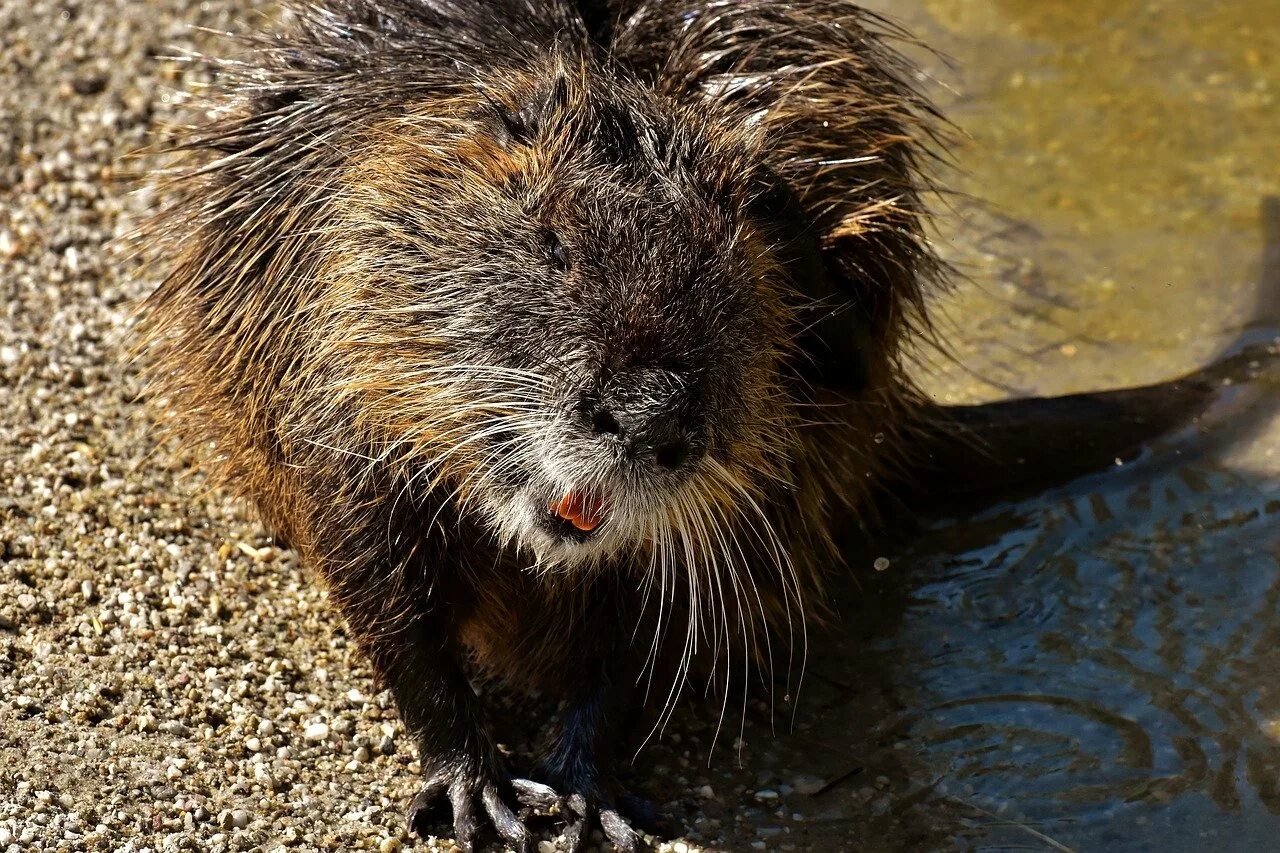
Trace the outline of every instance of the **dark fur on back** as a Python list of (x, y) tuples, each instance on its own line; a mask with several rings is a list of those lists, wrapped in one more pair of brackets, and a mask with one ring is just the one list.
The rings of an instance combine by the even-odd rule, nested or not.
[[(599, 730), (647, 668), (662, 675), (652, 699), (673, 698), (697, 656), (723, 686), (739, 653), (769, 663), (771, 634), (793, 644), (821, 601), (821, 574), (835, 559), (831, 531), (852, 521), (881, 474), (897, 464), (903, 428), (921, 404), (900, 369), (903, 339), (926, 328), (925, 297), (939, 270), (922, 238), (919, 163), (928, 155), (934, 114), (911, 86), (909, 65), (887, 45), (888, 25), (842, 0), (569, 3), (565, 0), (325, 0), (288, 6), (289, 23), (276, 34), (253, 35), (221, 70), (207, 117), (178, 134), (172, 203), (148, 232), (171, 271), (146, 305), (143, 330), (155, 391), (178, 435), (316, 567), (422, 742), (429, 791), (505, 778), (455, 661), (465, 648), (490, 673), (567, 699), (566, 735), (546, 763), (552, 782), (608, 803), (610, 785)], [(682, 453), (661, 467), (588, 442), (580, 417), (604, 404), (642, 409), (660, 399)], [(614, 518), (590, 544), (570, 546), (539, 539), (529, 518), (569, 484), (612, 489)], [(490, 817), (509, 840), (521, 834), (485, 799)], [(453, 802), (460, 840), (474, 832)]]

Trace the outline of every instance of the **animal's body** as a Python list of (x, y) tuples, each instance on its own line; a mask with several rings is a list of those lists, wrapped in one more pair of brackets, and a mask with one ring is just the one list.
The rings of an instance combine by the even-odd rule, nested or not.
[[(876, 19), (844, 0), (622, 0), (323, 0), (292, 6), (281, 32), (254, 38), (216, 86), (212, 113), (178, 139), (191, 158), (152, 234), (171, 271), (147, 304), (143, 326), (155, 388), (174, 430), (318, 571), (420, 745), (425, 781), (410, 820), (441, 799), (451, 803), (458, 840), (468, 850), (483, 819), (521, 850), (530, 836), (514, 813), (518, 801), (566, 800), (574, 849), (597, 819), (618, 848), (635, 847), (611, 764), (634, 710), (678, 695), (696, 658), (702, 675), (731, 690), (745, 671), (791, 655), (822, 598), (822, 575), (838, 562), (832, 532), (854, 524), (881, 482), (902, 472), (935, 411), (913, 390), (900, 361), (903, 343), (926, 330), (925, 303), (940, 271), (923, 239), (920, 165), (934, 140), (933, 113)], [(540, 769), (547, 787), (516, 780), (497, 752), (464, 669), (469, 657), (487, 674), (564, 701), (563, 732)]]

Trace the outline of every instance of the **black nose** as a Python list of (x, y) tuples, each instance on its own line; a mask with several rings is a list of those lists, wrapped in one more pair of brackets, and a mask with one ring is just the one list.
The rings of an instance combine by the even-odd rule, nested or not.
[(591, 428), (596, 435), (612, 435), (622, 442), (634, 456), (644, 458), (651, 457), (659, 466), (670, 469), (677, 469), (690, 458), (692, 450), (691, 442), (680, 428), (677, 418), (672, 415), (664, 414), (648, 419), (635, 417), (632, 413), (617, 414), (616, 410), (602, 405), (594, 409), (591, 415)]
[(633, 457), (650, 460), (663, 468), (676, 469), (690, 461), (700, 452), (702, 443), (697, 426), (698, 420), (693, 399), (678, 376), (665, 371), (635, 370), (615, 375), (598, 392), (587, 397), (584, 413), (593, 434), (619, 440)]

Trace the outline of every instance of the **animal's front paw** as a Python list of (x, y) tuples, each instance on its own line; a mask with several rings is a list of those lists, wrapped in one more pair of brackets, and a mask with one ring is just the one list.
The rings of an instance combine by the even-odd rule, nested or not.
[(508, 803), (514, 803), (533, 809), (545, 809), (561, 800), (551, 788), (528, 780), (511, 780), (496, 772), (451, 772), (439, 773), (430, 779), (412, 800), (408, 808), (407, 820), (410, 830), (425, 838), (446, 803), (451, 810), (455, 839), (460, 849), (468, 853), (472, 852), (483, 820), (487, 819), (502, 840), (517, 853), (528, 853), (532, 848), (532, 835)]

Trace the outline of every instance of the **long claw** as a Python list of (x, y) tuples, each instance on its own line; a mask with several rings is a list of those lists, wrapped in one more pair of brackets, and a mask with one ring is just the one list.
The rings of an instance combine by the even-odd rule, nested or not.
[(554, 789), (548, 785), (521, 778), (511, 780), (512, 787), (518, 801), (525, 807), (536, 810), (548, 811), (559, 805), (563, 811), (565, 804), (564, 798)]
[(568, 799), (569, 812), (574, 816), (566, 827), (563, 838), (566, 847), (570, 853), (581, 853), (585, 848), (589, 839), (594, 809), (593, 804), (580, 794), (573, 794)]
[(484, 808), (499, 835), (508, 845), (519, 853), (527, 853), (532, 845), (530, 833), (513, 811), (503, 801), (496, 785), (489, 783), (482, 788), (481, 798)]
[(465, 853), (472, 853), (478, 831), (478, 824), (476, 818), (471, 786), (464, 783), (456, 783), (450, 788), (449, 795), (453, 810), (455, 840), (459, 848)]

